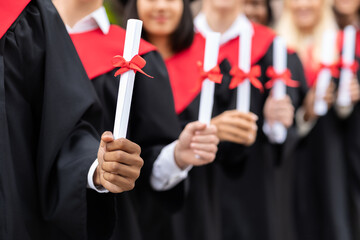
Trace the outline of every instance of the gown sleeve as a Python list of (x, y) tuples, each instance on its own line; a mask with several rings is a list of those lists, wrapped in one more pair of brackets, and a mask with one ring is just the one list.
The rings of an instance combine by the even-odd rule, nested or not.
[[(88, 218), (92, 216), (101, 217), (109, 224), (99, 225), (98, 231), (108, 232), (112, 225), (111, 220), (113, 204), (104, 205), (101, 201), (108, 202), (111, 195), (100, 198), (97, 204), (104, 209), (103, 213), (89, 214), (93, 209), (88, 208), (87, 201), (92, 196), (87, 194), (87, 173), (91, 164), (95, 160), (100, 138), (96, 130), (99, 123), (98, 118), (100, 111), (96, 96), (61, 20), (58, 14), (50, 1), (36, 0), (31, 2), (1, 40), (4, 72), (1, 76), (5, 91), (1, 107), (2, 121), (2, 133), (7, 144), (3, 146), (9, 177), (15, 181), (3, 186), (6, 208), (5, 239), (86, 239), (93, 229), (88, 228)], [(109, 214), (108, 219), (103, 214)]]

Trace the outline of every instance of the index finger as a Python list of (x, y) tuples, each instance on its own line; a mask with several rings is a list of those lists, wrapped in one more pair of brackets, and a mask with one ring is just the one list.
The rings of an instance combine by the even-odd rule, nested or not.
[(121, 150), (123, 151), (131, 154), (132, 153), (140, 154), (141, 153), (141, 149), (139, 145), (129, 140), (124, 138), (119, 138), (121, 139), (117, 139), (109, 143), (107, 143), (106, 147), (107, 151), (114, 151)]

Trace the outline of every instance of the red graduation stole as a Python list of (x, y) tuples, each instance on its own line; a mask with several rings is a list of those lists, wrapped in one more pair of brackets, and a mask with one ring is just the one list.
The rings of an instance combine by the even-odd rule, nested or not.
[[(201, 90), (201, 85), (197, 84), (197, 83), (201, 77), (198, 68), (197, 62), (204, 60), (205, 38), (200, 33), (196, 33), (192, 45), (187, 49), (173, 56), (165, 61), (169, 75), (170, 80), (173, 91), (176, 112), (179, 114), (186, 109), (187, 106), (194, 100)], [(251, 64), (253, 65), (259, 61), (266, 53), (271, 45), (276, 34), (268, 28), (257, 24), (252, 24), (254, 29), (254, 35), (252, 41), (252, 49), (251, 53), (252, 55)], [(238, 66), (238, 61), (239, 37), (237, 37), (220, 46), (219, 52), (218, 63), (221, 63), (225, 58), (230, 62), (231, 66)]]
[(31, 0), (0, 0), (0, 38), (4, 37), (3, 36), (15, 21), (30, 1)]
[[(71, 34), (70, 36), (86, 71), (89, 78), (92, 79), (103, 74), (107, 73), (115, 68), (112, 61), (114, 56), (119, 55), (123, 55), (123, 51), (125, 40), (125, 35), (126, 31), (120, 27), (115, 25), (111, 25), (108, 34), (103, 34), (101, 30), (97, 29), (92, 31), (76, 34)], [(157, 49), (154, 46), (144, 40), (141, 40), (140, 43), (139, 55), (142, 55)]]

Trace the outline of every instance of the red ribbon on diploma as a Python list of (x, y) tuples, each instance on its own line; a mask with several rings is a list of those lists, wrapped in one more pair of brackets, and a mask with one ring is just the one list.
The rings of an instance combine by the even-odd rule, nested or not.
[(219, 85), (222, 81), (223, 76), (221, 73), (220, 69), (218, 65), (206, 72), (203, 70), (203, 66), (202, 62), (198, 61), (197, 64), (199, 69), (200, 75), (201, 84), (205, 79), (208, 79), (213, 82), (215, 83), (219, 83)]
[(195, 92), (202, 88), (202, 83), (205, 79), (209, 79), (211, 81), (215, 83), (221, 83), (223, 75), (221, 73), (219, 66), (215, 66), (215, 67), (206, 72), (203, 69), (203, 65), (201, 61), (199, 61), (197, 62), (199, 73), (200, 71), (200, 79), (197, 83), (195, 87), (192, 91), (193, 92)]
[(233, 77), (229, 86), (230, 89), (234, 89), (246, 79), (249, 79), (250, 83), (255, 87), (257, 88), (262, 92), (264, 91), (263, 88), (262, 84), (258, 78), (259, 77), (261, 76), (261, 69), (259, 65), (257, 65), (252, 67), (248, 73), (246, 73), (238, 67), (236, 66), (231, 68), (230, 75), (233, 76)]
[(347, 64), (343, 62), (341, 62), (341, 68), (343, 68), (350, 69), (354, 74), (357, 73), (358, 69), (359, 71), (359, 63), (355, 61), (354, 60), (353, 64)]
[(339, 65), (338, 63), (333, 64), (329, 65), (328, 65), (321, 63), (320, 66), (321, 71), (323, 69), (329, 69), (331, 73), (331, 76), (335, 78), (338, 78), (340, 76)]
[(278, 74), (272, 66), (271, 66), (267, 69), (266, 74), (270, 79), (265, 85), (266, 88), (268, 89), (272, 88), (276, 80), (280, 80), (284, 82), (285, 85), (290, 87), (294, 87), (294, 88), (299, 86), (299, 82), (296, 81), (291, 79), (291, 72), (287, 69), (281, 73)]
[(132, 70), (136, 73), (137, 72), (139, 72), (147, 76), (148, 77), (153, 78), (153, 77), (145, 73), (142, 69), (146, 64), (146, 62), (141, 56), (137, 55), (134, 56), (129, 62), (125, 60), (122, 56), (118, 55), (116, 56), (114, 56), (112, 60), (112, 63), (114, 67), (120, 67), (120, 69), (116, 71), (114, 75), (115, 77), (124, 73), (130, 70)]

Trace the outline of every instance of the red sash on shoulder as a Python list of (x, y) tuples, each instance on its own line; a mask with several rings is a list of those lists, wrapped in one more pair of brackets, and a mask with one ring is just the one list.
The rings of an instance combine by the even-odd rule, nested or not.
[[(126, 31), (120, 27), (116, 25), (111, 25), (109, 31), (106, 35), (99, 29), (87, 32), (76, 34), (72, 34), (70, 35), (80, 58), (87, 73), (89, 78), (92, 79), (96, 77), (106, 73), (114, 69), (112, 62), (113, 57), (116, 55), (122, 55), (125, 41), (125, 37)], [(140, 43), (139, 55), (143, 55), (151, 51), (157, 50), (154, 46), (142, 39)]]
[(0, 38), (3, 38), (2, 37), (14, 22), (18, 17), (31, 0), (0, 0)]
[[(198, 80), (201, 76), (197, 66), (198, 61), (204, 61), (205, 39), (200, 33), (196, 33), (192, 45), (187, 49), (170, 58), (165, 61), (169, 75), (174, 97), (176, 111), (178, 114), (185, 110), (187, 106), (191, 103), (201, 90), (201, 85), (196, 84)], [(265, 55), (272, 43), (276, 35), (273, 31), (266, 27), (257, 24), (253, 24), (254, 34), (252, 41), (252, 55), (251, 64), (254, 65)], [(238, 37), (220, 46), (218, 61), (220, 64), (225, 58), (230, 62), (231, 66), (238, 65), (239, 43), (239, 37)], [(199, 87), (195, 89), (197, 85)]]

